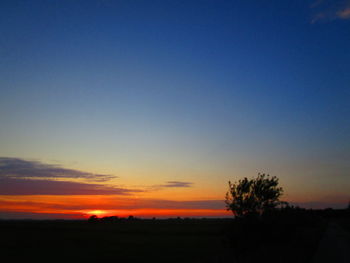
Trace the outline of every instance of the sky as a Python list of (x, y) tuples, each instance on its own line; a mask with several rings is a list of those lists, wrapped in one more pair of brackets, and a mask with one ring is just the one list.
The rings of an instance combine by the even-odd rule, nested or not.
[(256, 177), (259, 172), (276, 176), (284, 190), (283, 200), (307, 208), (346, 208), (350, 198), (350, 0), (222, 1), (169, 1), (113, 0), (76, 1), (56, 0), (30, 1), (4, 0), (0, 5), (0, 218), (83, 218), (93, 214), (148, 217), (211, 217), (232, 216), (225, 208), (224, 198), (230, 181)]

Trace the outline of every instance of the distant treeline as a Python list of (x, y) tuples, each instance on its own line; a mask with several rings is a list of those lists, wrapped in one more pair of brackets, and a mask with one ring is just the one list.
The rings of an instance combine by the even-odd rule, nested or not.
[[(274, 218), (284, 219), (288, 218), (290, 220), (296, 217), (305, 219), (305, 217), (309, 217), (313, 218), (318, 217), (326, 219), (339, 218), (343, 218), (350, 217), (350, 208), (344, 209), (334, 209), (330, 208), (322, 209), (309, 209), (301, 208), (297, 206), (288, 206), (282, 209), (276, 209), (266, 213), (262, 216), (262, 220), (268, 220)], [(198, 220), (212, 220), (209, 218), (197, 218), (181, 217), (162, 219), (158, 219), (154, 217), (148, 219), (138, 218), (132, 215), (127, 216), (129, 217), (108, 216), (99, 218), (97, 215), (93, 215), (88, 218), (88, 222), (117, 222), (121, 221), (150, 220), (175, 220), (179, 221)], [(221, 218), (224, 220), (232, 220), (233, 216), (232, 218)]]

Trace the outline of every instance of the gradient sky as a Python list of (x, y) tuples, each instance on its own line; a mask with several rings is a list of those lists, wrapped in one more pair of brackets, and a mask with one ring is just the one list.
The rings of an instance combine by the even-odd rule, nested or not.
[(224, 1), (101, 1), (20, 1), (13, 0), (0, 2), (0, 157), (0, 217), (10, 218), (79, 217), (90, 213), (145, 216), (226, 216), (224, 200), (228, 180), (235, 181), (243, 177), (255, 177), (259, 171), (278, 177), (285, 191), (284, 200), (306, 207), (346, 207), (350, 194), (350, 0)]

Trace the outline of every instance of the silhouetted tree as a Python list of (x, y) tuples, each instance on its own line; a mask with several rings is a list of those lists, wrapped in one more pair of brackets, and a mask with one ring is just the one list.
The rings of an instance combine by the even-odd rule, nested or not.
[(267, 211), (272, 209), (281, 204), (286, 204), (286, 202), (281, 202), (279, 199), (283, 192), (282, 188), (278, 186), (278, 178), (274, 176), (270, 177), (269, 175), (261, 174), (259, 173), (257, 177), (253, 179), (249, 179), (245, 178), (235, 183), (231, 183), (229, 180), (229, 190), (226, 194), (226, 198), (225, 202), (226, 204), (227, 210), (231, 210), (236, 217), (243, 217), (253, 215), (260, 215)]
[(93, 223), (98, 221), (98, 217), (95, 215), (93, 215), (89, 217), (88, 222), (92, 222)]

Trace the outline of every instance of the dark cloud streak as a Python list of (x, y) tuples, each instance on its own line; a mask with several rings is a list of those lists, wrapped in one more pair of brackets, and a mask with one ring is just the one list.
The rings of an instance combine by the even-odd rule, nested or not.
[(103, 185), (99, 184), (91, 184), (75, 182), (62, 181), (40, 180), (33, 180), (17, 178), (0, 178), (0, 195), (126, 195), (130, 194), (134, 192), (142, 192), (142, 190), (121, 188), (110, 186)]
[(168, 181), (164, 184), (158, 185), (153, 186), (156, 188), (181, 188), (192, 187), (193, 185), (193, 183), (191, 182), (173, 181)]
[(57, 165), (47, 164), (42, 163), (37, 161), (31, 161), (15, 158), (0, 157), (0, 176), (4, 177), (13, 178), (48, 178), (57, 179), (61, 178), (74, 179), (85, 179), (97, 182), (104, 182), (117, 177), (112, 175), (101, 174), (97, 174), (71, 169), (63, 168)]
[(318, 0), (313, 3), (312, 3), (310, 7), (314, 13), (311, 22), (313, 24), (319, 22), (329, 22), (338, 19), (344, 19), (342, 20), (350, 19), (350, 0)]

